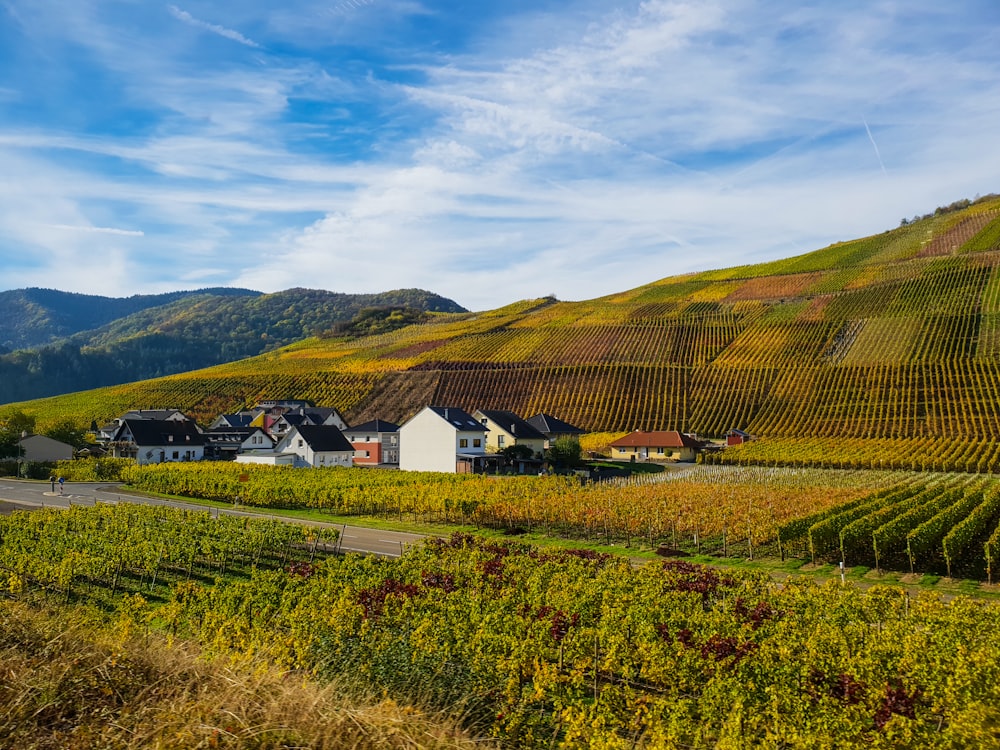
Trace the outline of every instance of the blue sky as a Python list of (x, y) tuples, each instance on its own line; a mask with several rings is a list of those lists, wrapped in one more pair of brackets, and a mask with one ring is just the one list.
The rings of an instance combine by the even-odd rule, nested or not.
[(610, 2), (381, 0), (313, 1), (0, 0), (0, 289), (36, 286), (115, 296), (215, 286), (242, 286), (269, 292), (299, 286), (357, 293), (420, 286), (477, 310), (546, 294), (583, 300), (681, 273), (784, 257), (892, 228), (902, 219), (963, 198), (1000, 191), (1000, 4), (993, 0), (768, 2), (760, 0)]

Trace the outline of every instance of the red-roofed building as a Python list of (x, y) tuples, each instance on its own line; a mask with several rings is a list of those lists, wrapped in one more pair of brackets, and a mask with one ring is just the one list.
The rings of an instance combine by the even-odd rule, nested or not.
[(692, 436), (676, 431), (635, 431), (611, 443), (612, 458), (616, 460), (655, 461), (675, 460), (680, 461), (694, 461), (698, 453), (705, 447), (706, 443)]

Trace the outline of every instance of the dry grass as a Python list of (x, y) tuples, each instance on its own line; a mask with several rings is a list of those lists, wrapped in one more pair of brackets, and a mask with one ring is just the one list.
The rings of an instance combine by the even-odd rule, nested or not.
[(346, 700), (334, 686), (321, 686), (306, 675), (281, 671), (265, 664), (229, 664), (203, 659), (194, 647), (169, 643), (158, 637), (121, 640), (95, 626), (71, 623), (72, 611), (42, 613), (15, 602), (0, 602), (0, 748), (80, 750), (87, 748), (191, 749), (196, 748), (468, 748), (485, 746), (461, 731), (456, 718), (437, 716), (384, 699), (364, 705)]

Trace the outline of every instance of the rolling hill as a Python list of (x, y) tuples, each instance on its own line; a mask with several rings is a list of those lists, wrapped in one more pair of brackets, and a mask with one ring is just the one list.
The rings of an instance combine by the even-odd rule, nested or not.
[(82, 295), (37, 289), (0, 293), (0, 309), (7, 314), (0, 318), (0, 337), (12, 346), (36, 345), (0, 355), (0, 404), (183, 372), (253, 356), (332, 329), (345, 326), (357, 316), (379, 317), (379, 311), (390, 306), (408, 311), (417, 320), (425, 311), (450, 312), (465, 311), (457, 304), (436, 294), (414, 289), (371, 294), (339, 294), (321, 290), (295, 289), (269, 294), (237, 289), (215, 289), (122, 299)]
[[(736, 426), (807, 456), (811, 444), (822, 457), (840, 451), (839, 466), (865, 453), (860, 444), (884, 446), (867, 463), (903, 455), (935, 468), (946, 463), (974, 470), (1000, 463), (1000, 455), (982, 463), (1000, 429), (1000, 197), (990, 196), (972, 203), (962, 202), (879, 235), (840, 244), (781, 261), (668, 278), (623, 293), (588, 301), (527, 300), (489, 312), (439, 316), (432, 322), (362, 339), (314, 338), (240, 362), (141, 383), (25, 404), (43, 422), (68, 415), (81, 421), (111, 417), (130, 407), (176, 406), (203, 418), (267, 397), (297, 396), (340, 408), (351, 420), (404, 419), (429, 402), (470, 408), (507, 408), (525, 415), (545, 410), (589, 430), (678, 429), (716, 437)], [(796, 462), (787, 451), (763, 461)]]

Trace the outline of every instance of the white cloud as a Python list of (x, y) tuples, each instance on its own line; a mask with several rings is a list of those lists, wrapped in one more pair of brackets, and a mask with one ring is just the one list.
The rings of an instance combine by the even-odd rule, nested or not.
[[(364, 61), (323, 58), (332, 41), (366, 32), (389, 35), (415, 14), (430, 14), (435, 8), (398, 2), (358, 3), (330, 15), (331, 5), (293, 0), (278, 10), (248, 4), (225, 8), (227, 24), (251, 29), (269, 49), (292, 48), (295, 54), (266, 53), (260, 60), (195, 58), (187, 34), (157, 34), (154, 46), (116, 32), (90, 0), (72, 4), (63, 29), (44, 24), (46, 0), (20, 14), (35, 35), (70, 34), (127, 93), (127, 107), (156, 113), (155, 123), (126, 135), (75, 132), (60, 122), (34, 128), (0, 123), (0, 148), (8, 189), (0, 188), (0, 244), (29, 248), (40, 263), (4, 274), (7, 284), (30, 285), (74, 265), (85, 270), (72, 283), (97, 278), (106, 252), (114, 259), (108, 278), (119, 279), (123, 293), (163, 290), (205, 278), (269, 291), (299, 284), (352, 292), (421, 285), (479, 309), (552, 292), (570, 300), (611, 293), (676, 273), (785, 256), (891, 227), (901, 218), (977, 193), (996, 192), (1000, 158), (993, 144), (1000, 119), (1000, 61), (994, 36), (967, 25), (959, 11), (924, 3), (773, 4), (750, 0), (680, 3), (652, 0), (609, 11), (604, 3), (569, 5), (499, 22), (455, 50), (436, 52), (424, 41), (380, 50), (389, 61), (407, 64), (405, 75)], [(175, 19), (251, 46), (259, 43), (170, 5)], [(143, 227), (142, 254), (135, 250), (131, 227)]]
[(254, 48), (262, 48), (259, 44), (236, 31), (223, 26), (209, 23), (195, 18), (189, 13), (173, 5), (168, 6), (169, 13), (179, 20), (193, 27), (208, 31), (221, 37), (235, 41), (243, 45)]
[(144, 232), (140, 230), (130, 230), (118, 228), (79, 225), (51, 224), (51, 228), (76, 232), (94, 233), (133, 237), (144, 237)]

